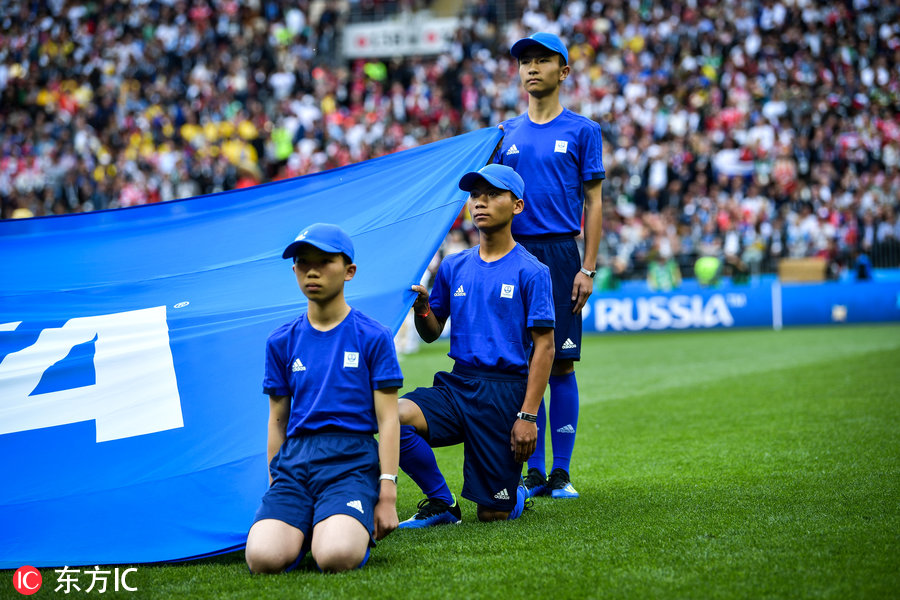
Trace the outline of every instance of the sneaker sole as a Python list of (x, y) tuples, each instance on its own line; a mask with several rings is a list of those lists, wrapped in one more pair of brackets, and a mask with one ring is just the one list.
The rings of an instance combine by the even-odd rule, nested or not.
[(551, 490), (551, 497), (555, 499), (573, 499), (581, 497), (578, 492), (570, 492), (563, 489), (558, 490)]
[(461, 523), (462, 519), (456, 520), (454, 517), (454, 520), (444, 520), (428, 523), (425, 519), (421, 520), (411, 521), (409, 520), (402, 522), (398, 525), (398, 529), (407, 529), (424, 528), (445, 525), (457, 525)]

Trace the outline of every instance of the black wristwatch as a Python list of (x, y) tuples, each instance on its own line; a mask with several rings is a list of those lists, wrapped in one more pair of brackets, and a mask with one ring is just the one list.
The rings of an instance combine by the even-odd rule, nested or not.
[(521, 411), (516, 414), (518, 419), (533, 423), (536, 423), (537, 419), (537, 415)]
[(590, 270), (583, 268), (585, 267), (580, 267), (580, 272), (586, 275), (592, 279), (594, 279), (596, 272), (595, 270)]

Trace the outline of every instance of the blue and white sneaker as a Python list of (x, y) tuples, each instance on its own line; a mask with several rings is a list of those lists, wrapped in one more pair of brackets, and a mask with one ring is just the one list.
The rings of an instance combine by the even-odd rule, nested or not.
[(524, 479), (524, 486), (528, 491), (529, 497), (534, 498), (534, 497), (548, 495), (549, 491), (546, 479), (539, 469), (535, 468), (529, 468), (526, 476)]
[(521, 516), (525, 510), (533, 508), (534, 500), (530, 497), (528, 489), (524, 486), (524, 481), (520, 476), (520, 481), (517, 487), (516, 494), (516, 505), (507, 517), (508, 520), (513, 520)]
[(453, 504), (449, 505), (442, 500), (425, 498), (417, 504), (417, 512), (410, 518), (400, 523), (398, 528), (422, 528), (445, 524), (457, 524), (461, 522), (461, 512), (457, 501), (455, 495), (452, 495), (453, 499)]
[(551, 498), (562, 499), (578, 498), (579, 494), (571, 484), (568, 472), (560, 468), (552, 470), (548, 479), (547, 487), (550, 491)]

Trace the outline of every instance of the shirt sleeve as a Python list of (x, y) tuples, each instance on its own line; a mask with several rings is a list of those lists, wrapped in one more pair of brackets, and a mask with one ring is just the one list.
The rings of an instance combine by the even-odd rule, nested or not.
[(268, 338), (266, 346), (265, 372), (263, 386), (263, 393), (272, 396), (290, 396), (291, 394), (289, 383), (286, 378), (287, 373), (284, 338), (275, 332)]
[(448, 260), (445, 258), (440, 264), (429, 299), (429, 304), (431, 309), (435, 316), (441, 319), (446, 319), (450, 313), (449, 291), (448, 270), (449, 272)]
[(582, 128), (581, 133), (581, 145), (584, 149), (581, 155), (581, 175), (583, 181), (598, 180), (606, 179), (605, 169), (602, 160), (602, 140), (601, 129), (598, 123), (592, 122), (592, 126)]
[(393, 339), (388, 329), (384, 327), (372, 341), (370, 356), (370, 371), (372, 389), (398, 388), (403, 386), (403, 376), (399, 364)]
[(549, 268), (545, 265), (541, 264), (539, 269), (525, 282), (525, 292), (527, 323), (527, 328), (546, 327), (554, 328), (555, 320), (555, 313), (552, 292), (552, 286)]

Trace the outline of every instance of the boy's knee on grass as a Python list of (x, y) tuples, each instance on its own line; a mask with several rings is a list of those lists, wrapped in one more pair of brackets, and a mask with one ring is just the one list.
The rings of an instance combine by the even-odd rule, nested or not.
[(478, 506), (477, 515), (478, 521), (487, 522), (507, 520), (511, 512), (507, 511), (500, 511), (486, 507)]
[(296, 560), (297, 556), (290, 556), (285, 552), (276, 550), (256, 547), (252, 549), (249, 543), (245, 555), (246, 562), (251, 573), (256, 574), (274, 574), (282, 572)]
[(356, 546), (346, 543), (329, 544), (319, 549), (314, 555), (318, 568), (324, 572), (339, 572), (354, 569), (361, 566), (367, 557), (368, 548)]

